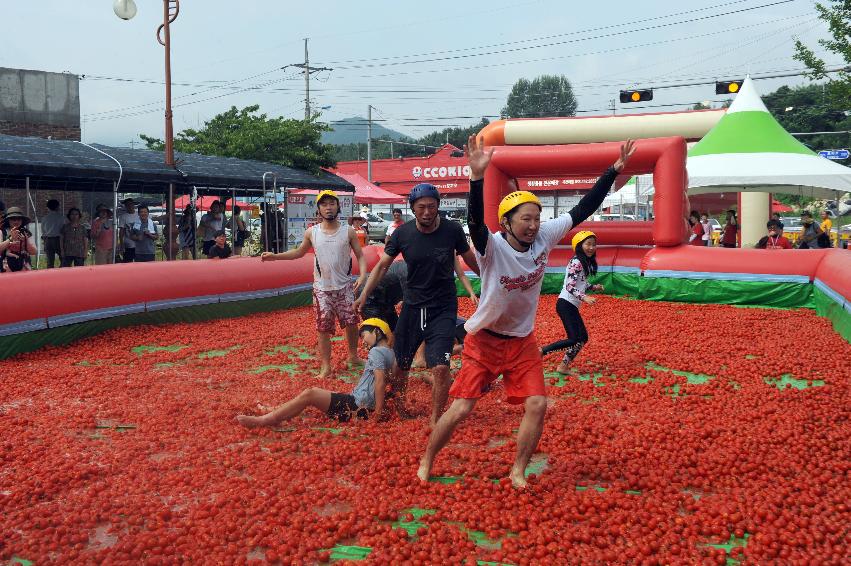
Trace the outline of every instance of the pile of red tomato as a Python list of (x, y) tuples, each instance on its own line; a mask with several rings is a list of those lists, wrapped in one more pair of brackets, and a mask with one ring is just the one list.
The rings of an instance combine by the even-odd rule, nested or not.
[[(500, 385), (481, 402), (439, 457), (433, 472), (445, 481), (420, 484), (414, 473), (425, 443), (429, 388), (413, 376), (408, 401), (421, 418), (339, 425), (312, 411), (276, 430), (249, 431), (234, 423), (236, 413), (264, 411), (311, 385), (348, 392), (357, 376), (344, 368), (345, 342), (332, 342), (341, 379), (316, 380), (314, 320), (309, 308), (194, 324), (119, 329), (61, 348), (47, 348), (3, 362), (0, 390), (0, 562), (121, 564), (125, 563), (321, 563), (334, 559), (339, 546), (370, 547), (365, 564), (472, 564), (478, 560), (509, 564), (625, 563), (641, 564), (720, 563), (848, 564), (851, 513), (851, 346), (812, 312), (646, 302), (602, 297), (596, 305), (582, 308), (591, 339), (565, 380), (548, 373), (550, 406), (529, 490), (517, 491), (504, 479), (513, 459), (521, 408), (506, 404)], [(541, 344), (563, 337), (552, 297), (542, 297), (536, 331)], [(428, 510), (414, 529), (402, 528), (412, 508)], [(560, 362), (556, 353), (545, 360), (548, 372)], [(462, 314), (473, 309), (464, 299)]]

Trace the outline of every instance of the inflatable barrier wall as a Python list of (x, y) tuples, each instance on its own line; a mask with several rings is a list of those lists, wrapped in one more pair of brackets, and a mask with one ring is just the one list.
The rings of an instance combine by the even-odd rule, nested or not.
[[(684, 137), (640, 139), (623, 175), (653, 172), (655, 190), (653, 222), (586, 222), (580, 226), (598, 233), (598, 279), (609, 293), (641, 299), (815, 309), (820, 315), (828, 317), (841, 335), (851, 342), (851, 251), (835, 249), (817, 250), (771, 250), (708, 248), (683, 245), (688, 238), (685, 160), (686, 150)], [(310, 304), (314, 256), (310, 254), (296, 261), (262, 262), (257, 258), (108, 265), (4, 274), (0, 279), (11, 297), (0, 311), (0, 359), (47, 345), (59, 345), (118, 326), (204, 320)], [(499, 201), (510, 189), (510, 179), (531, 174), (599, 174), (618, 158), (621, 143), (609, 142), (574, 145), (497, 147), (485, 178), (485, 216), (491, 230), (498, 230), (497, 211)], [(568, 247), (554, 249), (545, 277), (542, 293), (558, 293), (562, 287), (564, 267), (573, 254)], [(370, 270), (378, 260), (381, 247), (364, 248)], [(474, 288), (479, 280), (471, 273)]]

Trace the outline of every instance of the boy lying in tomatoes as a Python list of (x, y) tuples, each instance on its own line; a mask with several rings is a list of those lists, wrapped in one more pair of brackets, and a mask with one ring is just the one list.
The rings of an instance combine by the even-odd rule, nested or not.
[(310, 407), (316, 408), (343, 423), (355, 417), (367, 420), (373, 412), (380, 419), (384, 411), (385, 386), (395, 359), (392, 348), (392, 334), (387, 323), (377, 318), (369, 318), (360, 324), (360, 336), (369, 353), (361, 378), (351, 394), (340, 393), (314, 387), (307, 388), (294, 398), (263, 416), (238, 415), (236, 419), (241, 425), (251, 428), (264, 426), (273, 427), (286, 420), (294, 418)]

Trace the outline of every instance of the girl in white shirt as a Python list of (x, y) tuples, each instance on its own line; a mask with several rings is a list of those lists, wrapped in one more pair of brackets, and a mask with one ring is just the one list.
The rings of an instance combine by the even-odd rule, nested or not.
[(543, 356), (554, 351), (565, 350), (564, 357), (556, 371), (565, 375), (569, 370), (569, 365), (588, 341), (588, 334), (579, 311), (580, 303), (594, 304), (597, 300), (585, 293), (589, 291), (603, 291), (603, 285), (588, 285), (588, 277), (597, 273), (596, 250), (596, 235), (590, 231), (581, 231), (574, 236), (572, 244), (575, 254), (566, 267), (564, 286), (556, 302), (556, 311), (562, 321), (568, 338), (550, 344), (542, 348)]

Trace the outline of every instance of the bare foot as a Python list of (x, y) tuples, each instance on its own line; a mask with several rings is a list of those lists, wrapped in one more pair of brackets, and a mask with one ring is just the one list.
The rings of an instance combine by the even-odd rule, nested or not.
[(426, 462), (425, 458), (423, 458), (420, 463), (417, 473), (417, 477), (423, 482), (427, 482), (429, 478), (430, 474), (431, 466), (430, 464)]
[(528, 484), (522, 471), (517, 472), (513, 467), (509, 475), (513, 487), (517, 489), (524, 489), (528, 487)]
[(556, 372), (565, 375), (569, 373), (569, 367), (568, 365), (564, 363), (560, 363), (556, 369)]
[(319, 373), (316, 378), (322, 379), (331, 378), (333, 374), (332, 368), (329, 366), (325, 366), (323, 365), (320, 369)]
[(412, 368), (424, 368), (426, 367), (426, 363), (424, 359), (422, 359), (416, 358), (418, 359), (414, 359), (411, 365)]
[(239, 415), (235, 418), (240, 424), (248, 428), (255, 428), (265, 426), (265, 419), (261, 416)]

